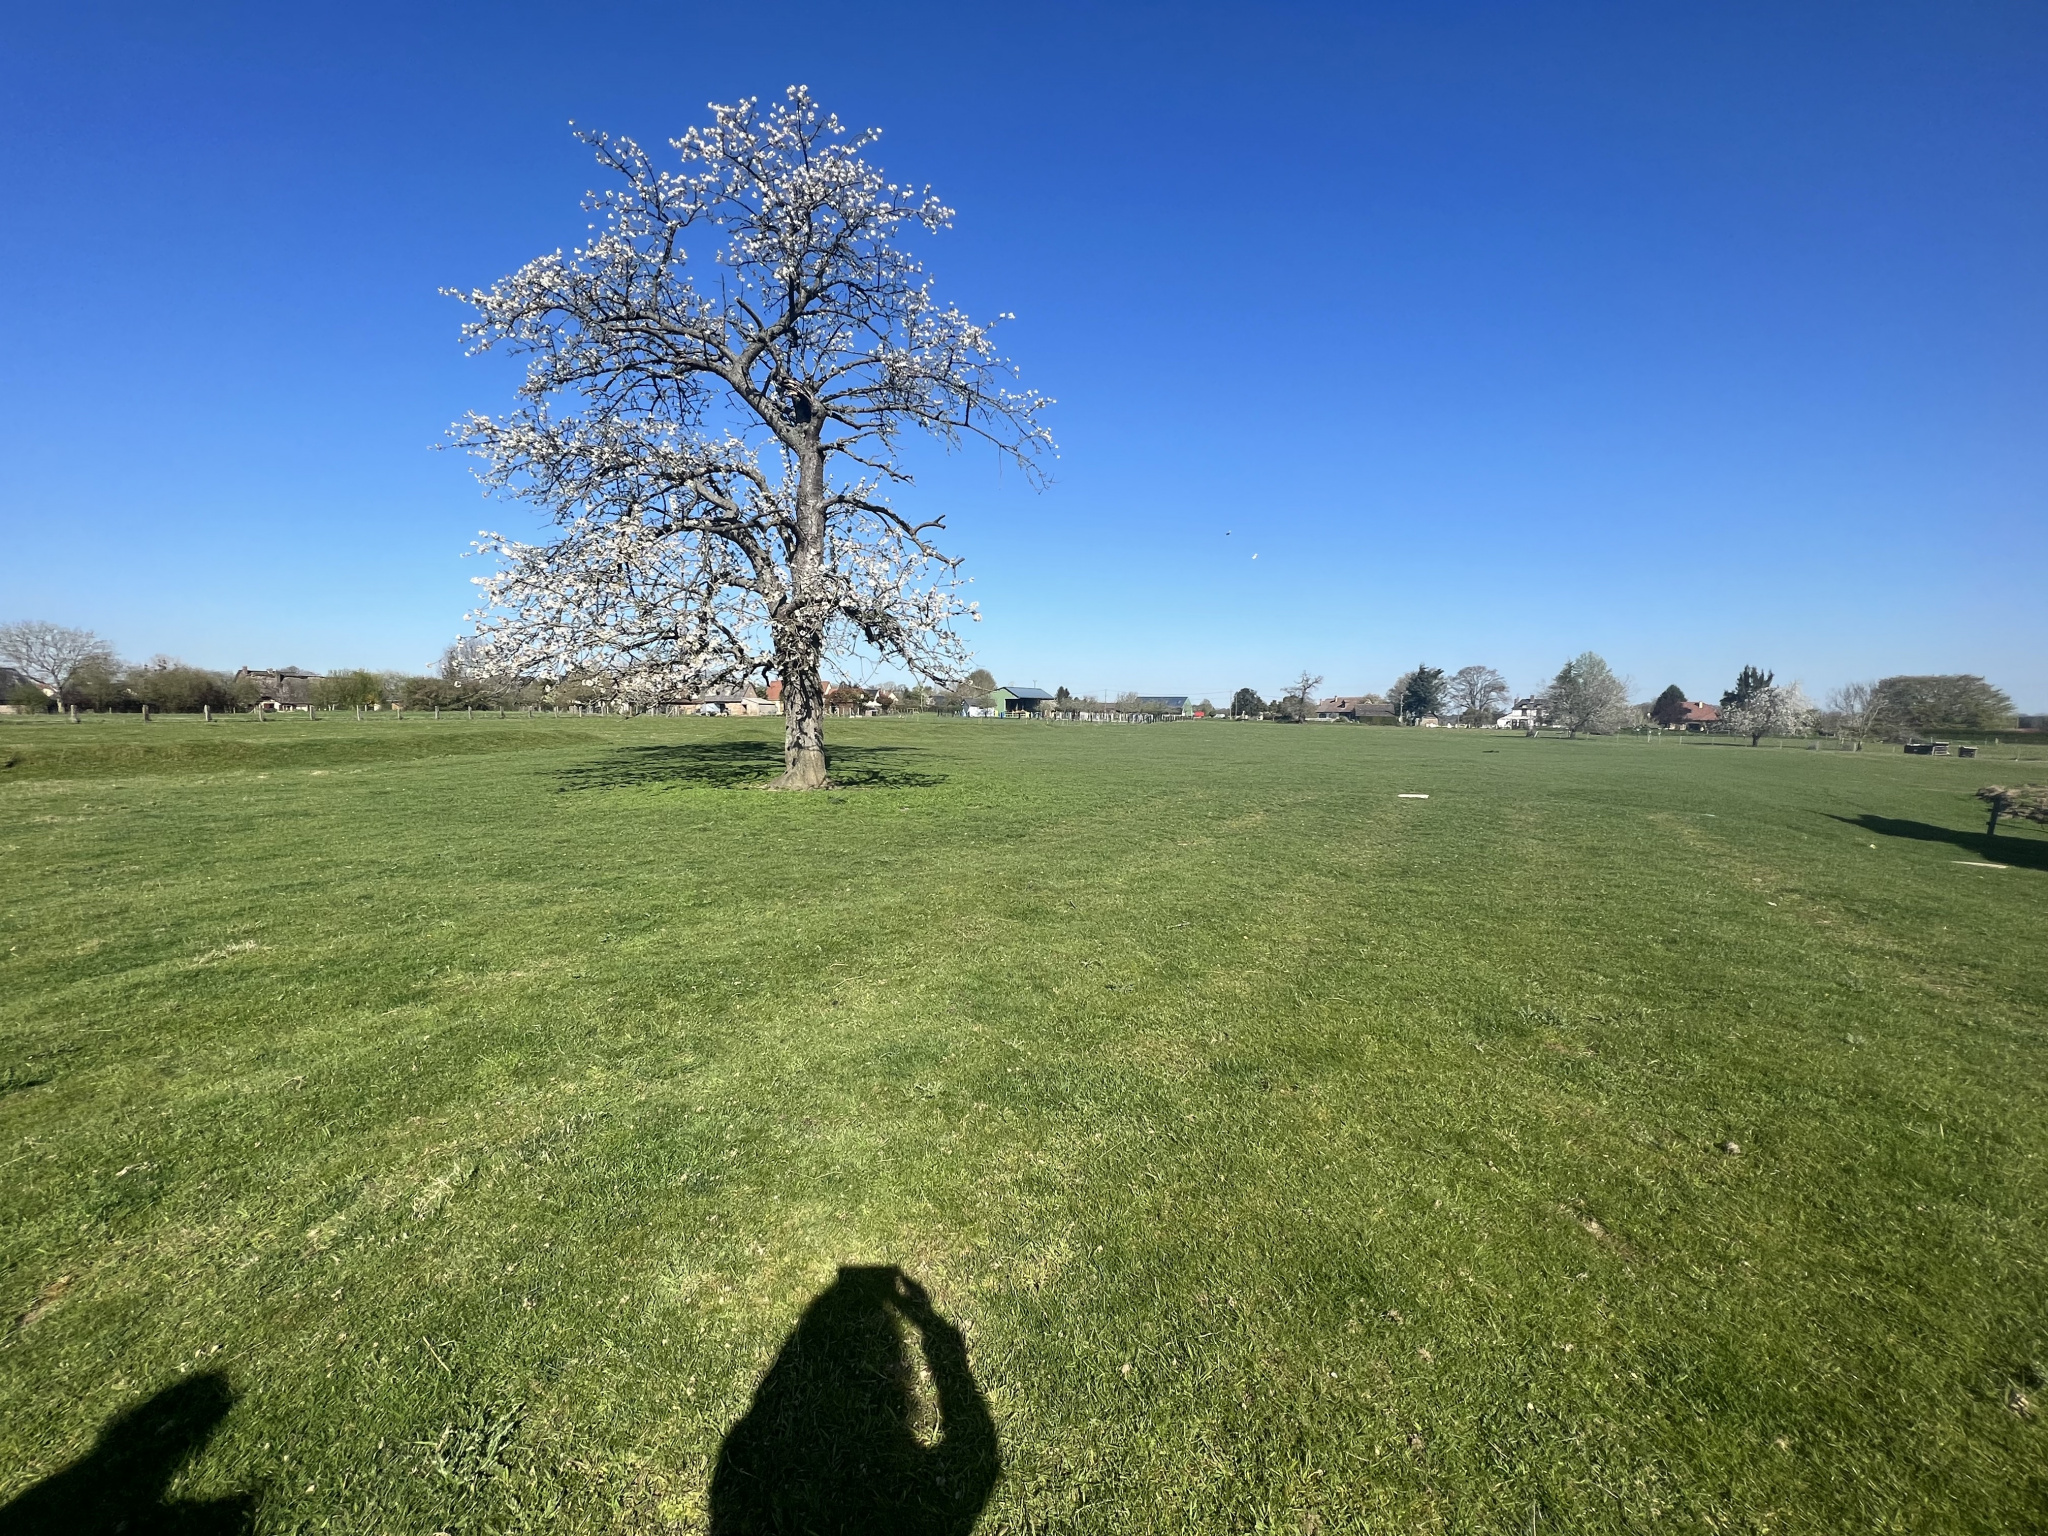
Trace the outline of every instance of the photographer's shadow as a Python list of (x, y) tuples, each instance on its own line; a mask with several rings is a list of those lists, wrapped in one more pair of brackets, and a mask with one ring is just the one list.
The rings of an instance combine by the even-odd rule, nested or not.
[(245, 1495), (213, 1500), (175, 1500), (165, 1496), (179, 1469), (202, 1449), (233, 1404), (234, 1394), (223, 1376), (207, 1373), (181, 1380), (107, 1422), (86, 1456), (0, 1506), (0, 1531), (9, 1536), (171, 1536), (236, 1536), (250, 1528), (255, 1502)]
[(890, 1533), (894, 1536), (968, 1536), (1001, 1471), (993, 1417), (968, 1365), (964, 1338), (932, 1306), (923, 1288), (894, 1266), (842, 1267), (835, 1282), (811, 1303), (757, 1389), (749, 1411), (727, 1432), (709, 1490), (711, 1536)]

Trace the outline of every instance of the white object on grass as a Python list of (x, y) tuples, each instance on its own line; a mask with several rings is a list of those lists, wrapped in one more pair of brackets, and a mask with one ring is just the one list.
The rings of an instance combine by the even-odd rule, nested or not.
[(1399, 798), (1429, 799), (1429, 794), (1411, 793), (1402, 793), (1397, 796)]

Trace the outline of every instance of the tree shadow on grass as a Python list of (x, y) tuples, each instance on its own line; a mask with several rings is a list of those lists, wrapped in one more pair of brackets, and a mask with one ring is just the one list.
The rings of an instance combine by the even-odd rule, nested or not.
[(894, 1266), (842, 1267), (835, 1282), (812, 1301), (759, 1385), (748, 1412), (726, 1434), (710, 1489), (710, 1536), (751, 1536), (797, 1532), (855, 1536), (968, 1536), (995, 1485), (1001, 1464), (994, 1422), (970, 1368), (962, 1334), (934, 1310), (924, 1289)]
[[(784, 771), (782, 745), (767, 741), (729, 741), (639, 746), (618, 749), (595, 761), (562, 770), (557, 776), (562, 791), (632, 787), (697, 786), (731, 788), (758, 786)], [(934, 787), (945, 782), (945, 776), (899, 767), (889, 755), (911, 750), (892, 746), (840, 746), (827, 749), (832, 788), (912, 789)]]
[(206, 1373), (177, 1382), (107, 1422), (88, 1455), (26, 1490), (0, 1508), (0, 1530), (12, 1536), (90, 1536), (119, 1532), (129, 1536), (232, 1536), (249, 1530), (255, 1503), (247, 1494), (205, 1501), (169, 1500), (164, 1495), (177, 1471), (202, 1449), (232, 1406), (235, 1396), (223, 1375)]
[(2039, 870), (2048, 870), (2048, 841), (2011, 834), (1992, 836), (1981, 833), (1941, 827), (1922, 822), (1888, 818), (1865, 813), (1858, 817), (1830, 816), (1836, 820), (1855, 826), (1874, 835), (1948, 844), (1982, 861)]

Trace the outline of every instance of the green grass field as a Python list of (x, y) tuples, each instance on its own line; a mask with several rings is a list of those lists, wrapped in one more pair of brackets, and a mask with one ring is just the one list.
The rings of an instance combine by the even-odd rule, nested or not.
[(2043, 766), (1661, 741), (1272, 726), (1066, 727), (961, 721), (845, 722), (834, 733), (841, 793), (767, 796), (779, 722), (426, 720), (0, 724), (5, 969), (0, 1036), (0, 1528), (392, 1532), (834, 1529), (1013, 1532), (2037, 1531), (2048, 1520), (2048, 839), (2028, 828), (1983, 839), (1977, 784), (2048, 776)]

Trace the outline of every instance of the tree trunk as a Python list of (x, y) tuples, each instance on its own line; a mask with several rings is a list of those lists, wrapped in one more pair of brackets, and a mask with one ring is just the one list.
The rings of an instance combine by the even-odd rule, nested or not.
[(766, 787), (778, 790), (816, 790), (829, 784), (822, 728), (825, 707), (821, 671), (825, 614), (815, 611), (825, 548), (824, 461), (813, 434), (799, 455), (795, 538), (791, 556), (789, 605), (775, 627), (776, 666), (782, 682), (782, 703), (785, 721), (785, 771)]
[(828, 781), (823, 735), (824, 695), (817, 649), (800, 644), (777, 647), (785, 727), (785, 771), (766, 787), (777, 790), (809, 790), (827, 787)]

